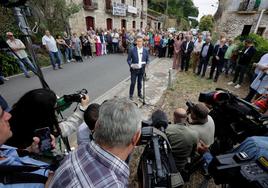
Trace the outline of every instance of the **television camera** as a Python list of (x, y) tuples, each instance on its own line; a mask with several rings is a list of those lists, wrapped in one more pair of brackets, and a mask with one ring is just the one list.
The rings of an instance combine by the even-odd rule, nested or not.
[(214, 155), (218, 155), (226, 152), (232, 149), (235, 144), (240, 143), (248, 137), (258, 135), (268, 135), (268, 118), (264, 116), (259, 112), (257, 107), (238, 97), (226, 90), (217, 88), (215, 91), (209, 92), (200, 93), (199, 97), (199, 101), (204, 103), (212, 109), (209, 114), (213, 119), (215, 123), (215, 135), (216, 141), (211, 147), (211, 151)]
[(167, 121), (160, 120), (158, 121), (143, 121), (142, 124), (141, 136), (140, 145), (146, 145), (141, 157), (138, 169), (138, 173), (140, 181), (143, 187), (147, 188), (160, 187), (181, 187), (184, 183), (182, 178), (176, 167), (171, 151), (171, 147), (167, 138), (165, 134), (165, 130), (168, 125)]

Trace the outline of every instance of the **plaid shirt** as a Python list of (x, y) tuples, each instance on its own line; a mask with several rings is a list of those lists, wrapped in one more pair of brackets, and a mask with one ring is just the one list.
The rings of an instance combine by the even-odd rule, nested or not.
[(103, 188), (107, 187), (112, 188), (120, 188), (127, 187), (128, 185), (129, 169), (126, 163), (117, 157), (111, 154), (104, 150), (100, 147), (93, 141), (88, 144), (82, 145), (78, 147), (78, 149), (67, 156), (61, 166), (57, 170), (51, 182), (49, 187), (55, 188), (62, 187), (68, 188), (71, 187), (79, 188), (82, 187), (90, 187)]

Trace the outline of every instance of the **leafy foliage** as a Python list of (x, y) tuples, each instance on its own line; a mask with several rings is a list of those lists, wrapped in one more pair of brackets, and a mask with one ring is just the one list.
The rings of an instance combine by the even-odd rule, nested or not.
[[(182, 24), (180, 24), (183, 30), (186, 26), (184, 25), (187, 25), (187, 30), (189, 26), (189, 24), (186, 24), (185, 21), (188, 22), (188, 16), (190, 16), (197, 17), (199, 13), (198, 9), (194, 5), (192, 0), (168, 0), (168, 14), (170, 17), (174, 17), (178, 19), (178, 21)], [(149, 8), (161, 13), (166, 13), (166, 4), (167, 0), (148, 0), (148, 4)], [(193, 25), (197, 25), (196, 21), (195, 23), (194, 21)]]
[(7, 54), (4, 52), (0, 52), (0, 61), (2, 65), (3, 71), (2, 69), (3, 73), (4, 76), (8, 76), (16, 74), (21, 72), (17, 63), (16, 64), (16, 59), (12, 56)]
[(200, 21), (199, 25), (199, 29), (202, 31), (209, 31), (211, 32), (214, 26), (214, 19), (212, 15), (205, 15), (207, 16), (203, 16)]

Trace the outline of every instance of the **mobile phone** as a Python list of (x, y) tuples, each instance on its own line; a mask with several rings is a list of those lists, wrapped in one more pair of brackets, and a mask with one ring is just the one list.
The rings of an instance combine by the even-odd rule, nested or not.
[(50, 151), (52, 148), (51, 142), (52, 140), (50, 135), (50, 131), (49, 127), (45, 127), (43, 128), (37, 129), (34, 131), (34, 135), (40, 139), (39, 145), (39, 149), (41, 152)]

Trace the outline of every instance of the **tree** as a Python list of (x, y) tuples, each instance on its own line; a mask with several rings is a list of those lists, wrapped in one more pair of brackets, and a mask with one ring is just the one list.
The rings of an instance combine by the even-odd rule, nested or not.
[[(197, 17), (199, 13), (198, 9), (194, 5), (193, 1), (191, 0), (168, 0), (168, 15), (172, 17), (174, 17), (178, 19), (184, 18), (184, 19), (188, 20), (188, 16), (190, 16)], [(166, 4), (167, 0), (149, 0), (148, 3), (149, 8), (164, 14), (166, 11)]]
[(68, 20), (72, 15), (80, 11), (81, 6), (71, 2), (71, 3), (67, 4), (65, 0), (29, 0), (29, 5), (33, 11), (35, 20), (36, 18), (40, 19), (40, 26), (43, 31), (46, 29), (50, 30), (53, 33), (59, 33), (65, 30), (68, 30)]
[(199, 24), (199, 29), (202, 31), (209, 31), (211, 32), (214, 26), (214, 19), (212, 15), (206, 15), (202, 17)]

